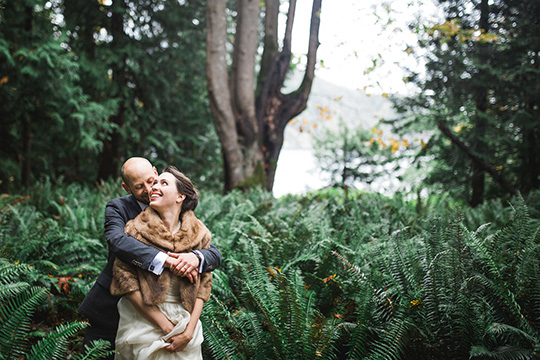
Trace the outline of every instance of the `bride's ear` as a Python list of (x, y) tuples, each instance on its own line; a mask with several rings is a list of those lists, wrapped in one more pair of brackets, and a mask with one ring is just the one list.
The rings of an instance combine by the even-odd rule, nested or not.
[(176, 201), (178, 203), (183, 202), (183, 201), (186, 197), (186, 195), (184, 194), (179, 194)]

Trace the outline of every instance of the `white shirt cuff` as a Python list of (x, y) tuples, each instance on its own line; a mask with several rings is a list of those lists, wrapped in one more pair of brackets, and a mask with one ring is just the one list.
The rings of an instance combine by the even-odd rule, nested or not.
[(200, 261), (199, 267), (198, 269), (199, 273), (200, 273), (204, 272), (202, 271), (204, 262), (204, 255), (198, 250), (193, 250), (193, 252), (195, 252), (199, 255), (201, 260)]
[(167, 253), (162, 252), (158, 252), (154, 259), (153, 260), (150, 265), (149, 270), (150, 271), (157, 275), (161, 275), (163, 271), (165, 262), (168, 257)]

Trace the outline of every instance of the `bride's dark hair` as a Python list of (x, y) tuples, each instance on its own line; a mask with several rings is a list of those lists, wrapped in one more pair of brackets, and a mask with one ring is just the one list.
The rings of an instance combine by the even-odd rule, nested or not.
[(192, 183), (190, 179), (177, 169), (175, 166), (170, 165), (165, 168), (163, 172), (167, 172), (173, 175), (176, 179), (176, 184), (177, 190), (180, 194), (184, 194), (186, 197), (183, 202), (181, 211), (182, 213), (189, 210), (193, 210), (197, 207), (199, 198), (198, 192)]

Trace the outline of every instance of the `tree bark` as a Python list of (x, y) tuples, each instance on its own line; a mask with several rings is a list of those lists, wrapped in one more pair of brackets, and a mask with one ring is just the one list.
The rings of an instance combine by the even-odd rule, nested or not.
[(279, 0), (266, 0), (265, 5), (265, 15), (263, 44), (264, 48), (257, 80), (255, 82), (255, 63), (258, 41), (259, 2), (254, 0), (238, 0), (237, 23), (230, 77), (227, 65), (226, 11), (225, 2), (218, 0), (208, 0), (207, 5), (207, 68), (208, 90), (214, 122), (222, 147), (225, 170), (225, 191), (259, 184), (272, 191), (277, 161), (283, 142), (283, 135), (286, 124), (305, 109), (314, 77), (320, 20), (321, 0), (313, 0), (307, 67), (302, 83), (296, 91), (287, 95), (281, 93), (286, 74), (290, 66), (292, 33), (296, 4), (296, 0), (290, 0), (282, 50), (278, 50), (277, 24), (279, 12)]
[(22, 143), (23, 147), (23, 151), (21, 171), (21, 178), (23, 186), (25, 189), (26, 193), (28, 193), (31, 185), (31, 175), (32, 171), (31, 167), (32, 151), (32, 125), (30, 115), (23, 115)]
[[(483, 139), (487, 126), (485, 116), (487, 108), (487, 90), (481, 77), (485, 76), (486, 70), (480, 69), (478, 73), (478, 78), (476, 81), (480, 83), (475, 92), (475, 104), (476, 108), (475, 123), (475, 140), (472, 149), (475, 153), (484, 148), (486, 145)], [(479, 164), (473, 161), (472, 164), (472, 180), (471, 178), (472, 191), (470, 205), (475, 207), (483, 203), (484, 199), (485, 185), (485, 171)], [(488, 0), (482, 0), (480, 4), (480, 14), (479, 27), (484, 32), (489, 31), (489, 7)], [(483, 63), (487, 61), (484, 44), (478, 43), (479, 60)]]
[[(123, 139), (122, 132), (125, 125), (125, 100), (122, 91), (126, 85), (125, 66), (126, 56), (124, 56), (112, 65), (112, 79), (115, 89), (112, 95), (120, 98), (118, 112), (108, 120), (115, 125), (109, 138), (104, 141), (98, 173), (98, 179), (103, 180), (119, 175), (120, 167), (120, 151)], [(124, 47), (124, 16), (126, 9), (125, 1), (121, 1), (114, 1), (112, 6), (111, 29), (111, 35), (113, 36), (112, 47)]]
[(524, 189), (527, 192), (533, 189), (540, 189), (540, 160), (538, 156), (538, 152), (539, 148), (537, 135), (534, 130), (530, 129), (525, 132), (525, 142), (527, 150), (528, 177), (525, 184)]
[[(22, 184), (27, 194), (29, 192), (31, 184), (32, 165), (32, 117), (34, 113), (33, 111), (28, 114), (23, 114), (22, 139), (22, 153), (21, 176)], [(25, 6), (25, 30), (30, 37), (33, 26), (33, 8), (30, 6)]]
[(243, 166), (243, 156), (236, 127), (236, 120), (232, 105), (232, 98), (229, 86), (229, 75), (227, 63), (227, 30), (226, 7), (225, 2), (218, 0), (208, 0), (207, 5), (207, 76), (207, 84), (211, 109), (216, 130), (221, 143), (224, 162), (225, 186), (226, 191), (232, 190), (238, 182), (245, 178)]

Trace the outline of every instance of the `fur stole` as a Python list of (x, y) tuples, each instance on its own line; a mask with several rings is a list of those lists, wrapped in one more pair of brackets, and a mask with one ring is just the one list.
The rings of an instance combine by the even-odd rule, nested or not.
[[(189, 252), (196, 249), (209, 248), (211, 236), (210, 232), (202, 222), (196, 218), (193, 211), (186, 211), (182, 216), (180, 230), (173, 235), (165, 226), (157, 212), (148, 206), (144, 211), (140, 213), (137, 217), (126, 224), (125, 232), (142, 242), (165, 252)], [(176, 276), (166, 269), (158, 276), (151, 272), (137, 268), (116, 258), (113, 267), (113, 278), (110, 289), (112, 295), (120, 296), (137, 290), (141, 291), (144, 303), (148, 305), (156, 305), (164, 302), (170, 283), (171, 276)], [(188, 311), (192, 311), (196, 298), (201, 298), (206, 302), (209, 298), (211, 289), (212, 279), (212, 273), (200, 273), (195, 284), (191, 284), (187, 278), (181, 276), (179, 288), (182, 306)]]

